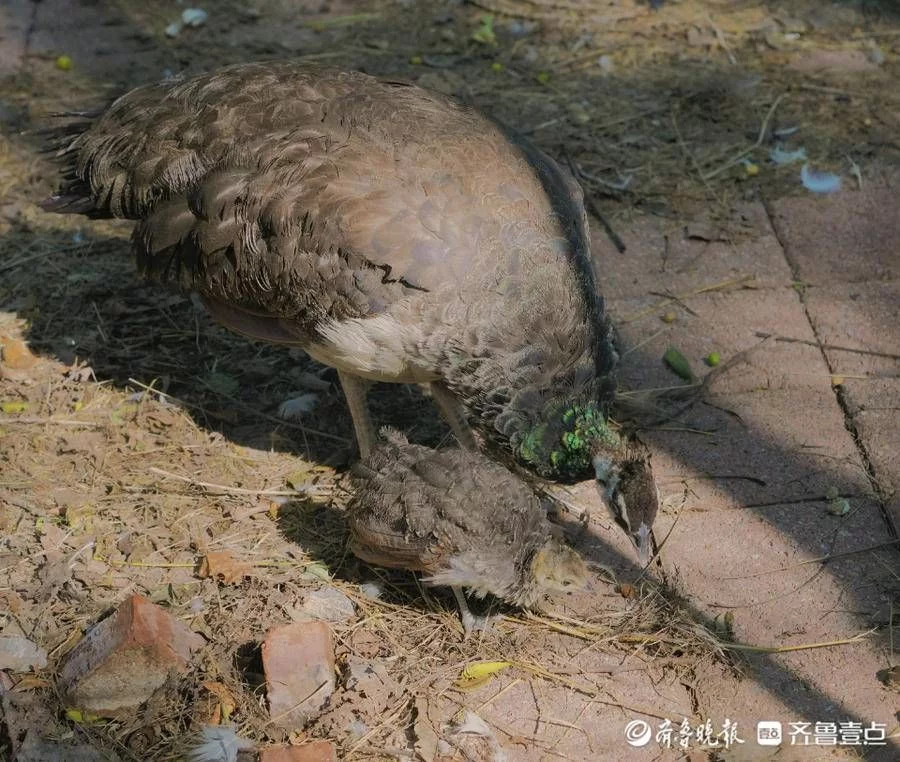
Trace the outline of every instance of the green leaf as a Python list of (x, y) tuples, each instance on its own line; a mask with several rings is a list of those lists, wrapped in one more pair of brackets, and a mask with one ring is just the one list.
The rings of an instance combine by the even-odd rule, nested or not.
[(695, 376), (686, 357), (677, 349), (670, 345), (663, 356), (663, 360), (670, 369), (683, 379), (691, 382), (695, 380)]
[(236, 378), (228, 374), (215, 371), (211, 371), (205, 378), (206, 385), (213, 391), (224, 396), (232, 397), (236, 395), (240, 388), (240, 383)]
[(484, 14), (481, 18), (481, 25), (472, 35), (472, 40), (481, 44), (493, 45), (497, 45), (496, 36), (493, 27), (493, 14)]

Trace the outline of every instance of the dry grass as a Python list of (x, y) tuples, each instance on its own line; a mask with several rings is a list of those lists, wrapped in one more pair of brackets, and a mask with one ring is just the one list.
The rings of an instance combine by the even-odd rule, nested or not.
[[(243, 341), (214, 326), (191, 300), (137, 282), (127, 247), (128, 226), (46, 218), (30, 204), (48, 189), (48, 172), (26, 140), (0, 139), (0, 196), (20, 203), (18, 218), (0, 222), (0, 334), (21, 334), (42, 358), (32, 369), (2, 371), (0, 399), (11, 411), (0, 415), (0, 528), (4, 533), (0, 598), (28, 637), (47, 646), (55, 666), (86, 628), (133, 590), (144, 593), (208, 638), (208, 647), (192, 672), (128, 721), (65, 726), (126, 759), (180, 759), (189, 732), (207, 719), (211, 704), (202, 682), (220, 681), (235, 695), (238, 730), (255, 740), (284, 740), (266, 716), (256, 646), (268, 628), (292, 620), (306, 592), (317, 587), (336, 587), (355, 603), (356, 617), (334, 625), (340, 661), (371, 659), (390, 666), (391, 686), (367, 701), (342, 690), (307, 733), (337, 738), (343, 758), (379, 757), (409, 747), (418, 698), (453, 707), (478, 705), (454, 684), (465, 666), (481, 659), (514, 662), (477, 694), (484, 705), (523, 680), (560, 685), (597, 703), (609, 702), (606, 681), (625, 668), (690, 677), (700, 663), (726, 659), (728, 627), (715, 632), (697, 623), (678, 599), (647, 582), (624, 596), (607, 586), (599, 596), (569, 599), (555, 616), (504, 615), (491, 631), (464, 643), (450, 596), (423, 593), (411, 576), (369, 569), (346, 553), (342, 477), (351, 429), (334, 376), (298, 353)], [(697, 2), (685, 2), (666, 28), (643, 10), (610, 27), (590, 26), (571, 2), (563, 20), (579, 22), (580, 38), (549, 22), (540, 35), (492, 48), (468, 40), (481, 11), (466, 8), (455, 25), (456, 43), (424, 20), (435, 8), (339, 24), (321, 31), (304, 54), (316, 59), (340, 49), (342, 64), (416, 78), (471, 99), (521, 127), (549, 152), (570, 157), (591, 196), (614, 198), (612, 222), (636, 208), (670, 215), (699, 202), (724, 208), (736, 201), (798, 188), (794, 170), (769, 168), (751, 177), (736, 157), (764, 164), (775, 127), (800, 126), (806, 151), (823, 167), (893, 156), (875, 151), (873, 134), (897, 110), (896, 95), (880, 84), (886, 70), (848, 86), (812, 86), (785, 66), (791, 52), (759, 55), (760, 33), (740, 26), (738, 17), (756, 4), (715, 3), (705, 48), (684, 47)], [(64, 75), (42, 61), (1, 93), (11, 103), (36, 103), (42, 112), (99, 99), (115, 89), (78, 74)], [(373, 394), (374, 413), (424, 442), (438, 445), (446, 435), (428, 401), (406, 388), (383, 388)], [(305, 373), (329, 381), (316, 410), (301, 422), (285, 422), (275, 415), (279, 403), (302, 388)], [(164, 56), (186, 57), (207, 67), (227, 62), (230, 52), (188, 36), (173, 42), (158, 38)], [(226, 552), (248, 573), (229, 585), (197, 574), (203, 557), (212, 552)], [(159, 4), (120, 3), (123, 13), (138, 26), (161, 15)], [(449, 69), (410, 66), (411, 55), (454, 56)], [(360, 593), (360, 582), (377, 577), (385, 592), (377, 601)], [(863, 39), (814, 38), (818, 46), (862, 48)], [(60, 708), (51, 684), (33, 686), (57, 715)], [(609, 54), (615, 74), (601, 76), (596, 61)], [(523, 4), (493, 0), (478, 4), (498, 10)]]

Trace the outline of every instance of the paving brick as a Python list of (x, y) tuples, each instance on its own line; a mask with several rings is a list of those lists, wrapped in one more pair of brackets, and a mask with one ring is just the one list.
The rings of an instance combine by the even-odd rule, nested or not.
[(327, 741), (317, 741), (299, 746), (275, 746), (262, 749), (259, 758), (260, 762), (337, 762), (337, 753), (332, 743)]
[[(114, 5), (107, 3), (99, 3), (94, 0), (39, 0), (37, 6), (36, 21), (35, 25), (40, 28), (71, 29), (72, 15), (77, 14), (79, 29), (94, 26), (106, 25), (118, 27), (126, 23), (125, 18), (116, 10)], [(108, 33), (108, 37), (112, 38), (120, 35), (116, 33)]]
[(323, 622), (300, 622), (279, 627), (270, 631), (262, 647), (263, 663), (266, 679), (269, 708), (272, 723), (284, 729), (291, 731), (302, 727), (322, 708), (335, 689), (336, 682), (333, 637), (329, 626)]
[[(788, 285), (791, 281), (791, 272), (762, 204), (747, 204), (735, 210), (728, 227), (740, 231), (736, 243), (715, 239), (720, 236), (706, 223), (688, 223), (644, 215), (636, 215), (627, 222), (616, 222), (616, 230), (628, 248), (622, 255), (616, 250), (602, 229), (592, 226), (591, 236), (595, 267), (601, 291), (607, 299), (642, 297), (653, 291), (690, 292), (705, 286), (744, 276), (754, 276), (754, 283), (763, 287)], [(714, 240), (703, 240), (699, 236)]]
[(893, 406), (880, 409), (864, 410), (853, 417), (860, 440), (866, 451), (876, 479), (887, 502), (888, 514), (896, 533), (900, 533), (900, 427), (898, 423), (900, 419), (900, 379), (893, 381)]
[[(886, 282), (843, 283), (825, 287), (808, 289), (805, 298), (809, 312), (819, 338), (826, 347), (824, 351), (837, 374), (880, 374), (896, 376), (900, 373), (900, 280)], [(842, 351), (836, 347), (846, 347), (860, 352)], [(873, 353), (892, 355), (892, 357), (880, 357)]]
[[(817, 331), (826, 348), (826, 355), (837, 373), (846, 374), (841, 387), (845, 402), (875, 475), (888, 502), (889, 515), (895, 528), (900, 528), (900, 428), (897, 424), (900, 408), (900, 280), (883, 283), (839, 284), (823, 288), (810, 289), (807, 294), (807, 305)], [(841, 351), (838, 347), (861, 350), (861, 352)]]
[[(737, 641), (754, 645), (799, 645), (853, 637), (888, 618), (889, 602), (885, 570), (892, 562), (893, 549), (835, 558), (826, 565), (800, 563), (829, 554), (865, 549), (891, 539), (876, 502), (868, 496), (868, 486), (856, 447), (829, 388), (716, 396), (714, 402), (738, 413), (744, 423), (712, 410), (689, 423), (719, 425), (714, 437), (689, 437), (677, 432), (648, 432), (664, 506), (655, 528), (657, 539), (668, 536), (661, 558), (669, 579), (677, 579), (688, 604), (709, 620), (730, 613)], [(815, 719), (828, 712), (841, 718), (856, 715), (868, 721), (891, 722), (895, 701), (871, 676), (883, 644), (867, 640), (835, 652), (802, 650), (795, 653), (751, 657), (747, 680), (732, 683), (712, 674), (698, 678), (722, 686), (715, 704), (702, 706), (702, 715), (720, 719), (723, 712), (740, 722), (751, 740), (755, 723), (761, 719)], [(823, 494), (830, 485), (849, 495), (851, 512), (844, 517), (831, 514)], [(791, 708), (774, 712), (773, 696)], [(712, 472), (736, 478), (711, 480), (704, 477)], [(766, 481), (765, 485), (754, 484), (755, 477)]]
[[(747, 360), (723, 373), (715, 382), (713, 389), (718, 394), (774, 389), (824, 388), (830, 384), (830, 375), (797, 293), (791, 287), (704, 294), (685, 300), (693, 314), (675, 305), (663, 307), (634, 322), (624, 322), (628, 317), (641, 313), (646, 300), (616, 300), (609, 306), (622, 341), (624, 353), (621, 364), (620, 381), (624, 388), (666, 388), (683, 382), (661, 360), (667, 346), (676, 346), (691, 363), (695, 373), (701, 377), (710, 371), (703, 359), (712, 351), (719, 352), (723, 364), (742, 351), (758, 346), (763, 340), (757, 333), (785, 335), (814, 344), (776, 342), (748, 356)], [(658, 317), (671, 309), (676, 315), (675, 323), (665, 324)]]
[[(72, 78), (88, 77), (105, 86), (106, 92), (101, 95), (91, 96), (95, 99), (119, 94), (122, 89), (156, 79), (161, 79), (167, 64), (163, 51), (156, 46), (133, 38), (115, 38), (105, 27), (87, 27), (80, 29), (78, 35), (72, 36), (66, 28), (56, 28), (43, 26), (36, 29), (31, 36), (29, 48), (30, 65), (35, 72), (50, 83), (57, 82), (63, 91), (70, 89)], [(73, 68), (67, 72), (59, 71), (55, 66), (55, 58), (64, 54), (72, 58)], [(77, 97), (86, 98), (83, 92)]]
[[(823, 496), (831, 486), (848, 495), (868, 495), (870, 491), (858, 450), (844, 423), (843, 415), (830, 388), (824, 385), (819, 389), (770, 390), (756, 393), (717, 395), (696, 406), (671, 430), (650, 430), (644, 436), (671, 459), (668, 465), (654, 463), (654, 471), (659, 470), (662, 483), (677, 491), (682, 479), (688, 479), (712, 505), (728, 507), (798, 501)], [(681, 426), (697, 431), (687, 435)]]
[(35, 4), (30, 0), (6, 0), (0, 8), (0, 80), (16, 75), (21, 69), (26, 51), (29, 30), (32, 22)]
[(900, 216), (896, 212), (896, 200), (900, 187), (900, 174), (892, 170), (875, 179), (867, 178), (861, 192), (848, 185), (839, 193), (823, 197), (810, 194), (772, 201), (770, 205), (773, 223), (790, 262), (796, 266), (800, 279), (818, 285), (900, 278), (900, 257), (898, 253), (900, 238)]
[(170, 670), (183, 670), (189, 662), (192, 652), (205, 645), (205, 639), (187, 628), (163, 609), (139, 595), (131, 595), (111, 616), (95, 625), (67, 656), (59, 675), (59, 685), (67, 704), (98, 715), (114, 717), (128, 714), (150, 697), (165, 681)]

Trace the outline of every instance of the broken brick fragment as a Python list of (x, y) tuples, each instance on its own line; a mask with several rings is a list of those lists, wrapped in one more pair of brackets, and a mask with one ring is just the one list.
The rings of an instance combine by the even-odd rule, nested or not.
[(337, 762), (337, 755), (334, 745), (328, 741), (317, 741), (299, 746), (274, 746), (265, 748), (260, 751), (259, 762)]
[(184, 671), (190, 661), (191, 653), (205, 645), (205, 640), (185, 626), (166, 611), (140, 595), (134, 594), (122, 603), (114, 613), (91, 628), (67, 656), (59, 674), (59, 686), (68, 706), (99, 716), (116, 717), (129, 713), (146, 701), (165, 682), (170, 670)]
[(301, 728), (320, 711), (335, 689), (335, 668), (333, 636), (328, 625), (321, 621), (294, 623), (275, 628), (269, 632), (262, 647), (262, 656), (266, 682), (270, 716), (273, 724), (290, 732)]

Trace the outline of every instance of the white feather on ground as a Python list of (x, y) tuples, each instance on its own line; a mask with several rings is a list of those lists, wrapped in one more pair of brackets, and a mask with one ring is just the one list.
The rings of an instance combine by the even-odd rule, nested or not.
[(231, 726), (205, 726), (199, 735), (197, 744), (188, 752), (187, 759), (191, 762), (236, 762), (239, 751), (250, 751), (256, 748), (255, 743), (238, 735)]
[(447, 738), (454, 746), (458, 746), (463, 737), (469, 735), (484, 738), (489, 746), (490, 762), (508, 762), (508, 755), (499, 742), (493, 729), (479, 716), (467, 709), (462, 718), (447, 729), (446, 734)]
[(279, 417), (288, 420), (298, 420), (313, 410), (319, 402), (319, 395), (315, 393), (306, 393), (299, 396), (286, 400), (280, 404), (277, 413)]

